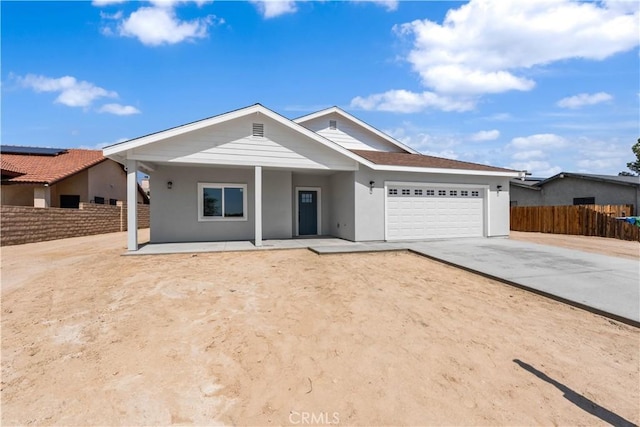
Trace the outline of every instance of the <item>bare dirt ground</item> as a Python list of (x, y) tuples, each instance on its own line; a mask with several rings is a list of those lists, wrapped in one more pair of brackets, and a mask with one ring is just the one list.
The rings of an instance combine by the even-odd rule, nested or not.
[(171, 424), (290, 425), (592, 425), (640, 423), (640, 330), (406, 252), (319, 256), (305, 250), (124, 257), (124, 233), (2, 248), (2, 425), (167, 425)]
[(631, 259), (640, 259), (640, 242), (634, 241), (627, 241), (610, 238), (587, 236), (566, 235), (530, 232), (522, 232), (510, 231), (510, 238), (514, 240), (518, 240), (547, 245), (557, 246), (577, 250)]

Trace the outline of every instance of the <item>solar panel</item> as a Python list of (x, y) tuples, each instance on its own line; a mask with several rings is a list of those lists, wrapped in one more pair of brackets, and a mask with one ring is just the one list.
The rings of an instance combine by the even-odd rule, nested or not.
[(67, 151), (66, 149), (60, 148), (31, 147), (17, 146), (10, 146), (2, 145), (0, 148), (0, 153), (7, 154), (37, 155), (46, 156), (54, 156), (58, 155)]

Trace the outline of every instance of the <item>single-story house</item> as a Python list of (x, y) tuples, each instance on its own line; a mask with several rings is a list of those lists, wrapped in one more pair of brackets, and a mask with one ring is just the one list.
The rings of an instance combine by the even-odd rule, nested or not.
[[(259, 104), (251, 106), (106, 147), (104, 155), (127, 166), (129, 177), (128, 196), (135, 197), (135, 171), (139, 169), (150, 175), (153, 183), (153, 202), (151, 206), (151, 243), (203, 241), (252, 240), (259, 247), (264, 239), (284, 239), (299, 236), (329, 235), (353, 241), (382, 241), (481, 236), (505, 236), (509, 234), (509, 180), (522, 174), (514, 170), (423, 155), (339, 108), (333, 107), (291, 120)], [(131, 231), (128, 237), (129, 250), (138, 250), (137, 234)], [(136, 230), (136, 210), (129, 210), (129, 230)]]
[(561, 172), (547, 179), (527, 177), (523, 179), (512, 179), (510, 183), (510, 197), (512, 206), (547, 206), (596, 204), (601, 205), (633, 205), (635, 214), (640, 203), (640, 177), (634, 176), (601, 175), (581, 173)]
[[(125, 172), (121, 164), (104, 157), (101, 150), (68, 149), (13, 146), (2, 145), (0, 149), (1, 183), (1, 205), (70, 208), (78, 208), (80, 202), (115, 205), (117, 201), (125, 201), (127, 196)], [(135, 195), (138, 203), (148, 203), (148, 197), (141, 191)]]

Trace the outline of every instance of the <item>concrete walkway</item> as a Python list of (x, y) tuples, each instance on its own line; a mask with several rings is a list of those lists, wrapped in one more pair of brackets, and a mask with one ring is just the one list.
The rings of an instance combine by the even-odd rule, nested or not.
[(340, 248), (354, 246), (353, 242), (331, 237), (317, 237), (319, 238), (301, 239), (263, 240), (263, 246), (257, 247), (250, 241), (203, 242), (169, 243), (154, 243), (141, 245), (138, 251), (130, 251), (124, 254), (134, 256), (141, 255), (155, 255), (185, 253), (222, 252), (247, 251), (289, 249), (306, 249), (312, 246), (317, 247), (322, 247), (329, 246), (335, 248)]
[(129, 252), (128, 255), (140, 255), (182, 253), (307, 248), (321, 255), (347, 253), (408, 250), (421, 255), (519, 287), (640, 327), (640, 265), (638, 261), (562, 248), (500, 238), (484, 238), (441, 240), (414, 242), (386, 242), (356, 243), (334, 238), (271, 240), (264, 242), (264, 246), (257, 248), (250, 241), (152, 244), (144, 246), (137, 252)]

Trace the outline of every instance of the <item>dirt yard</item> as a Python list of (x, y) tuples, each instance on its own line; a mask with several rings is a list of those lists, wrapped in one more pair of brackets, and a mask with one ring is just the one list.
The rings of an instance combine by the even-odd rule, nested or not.
[(133, 257), (124, 257), (124, 233), (2, 248), (2, 425), (304, 425), (594, 425), (640, 423), (640, 330), (408, 253), (387, 253), (319, 256), (304, 250)]

